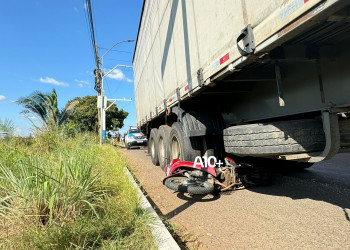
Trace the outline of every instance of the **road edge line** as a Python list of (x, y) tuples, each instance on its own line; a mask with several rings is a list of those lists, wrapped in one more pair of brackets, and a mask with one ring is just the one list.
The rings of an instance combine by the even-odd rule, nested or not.
[(140, 199), (139, 203), (142, 209), (146, 210), (150, 215), (154, 216), (155, 220), (152, 223), (148, 224), (151, 228), (151, 229), (153, 236), (158, 244), (158, 249), (164, 250), (168, 249), (171, 250), (175, 250), (179, 249), (180, 250), (180, 248), (170, 233), (161, 220), (158, 215), (149, 202), (143, 193), (130, 172), (127, 167), (124, 167), (124, 171), (128, 176), (130, 182), (134, 185), (138, 192), (138, 195)]

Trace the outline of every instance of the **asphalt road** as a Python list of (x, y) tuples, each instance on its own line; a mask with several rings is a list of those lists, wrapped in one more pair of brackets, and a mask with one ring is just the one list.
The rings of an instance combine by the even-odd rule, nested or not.
[(350, 154), (339, 154), (332, 160), (316, 164), (307, 170), (296, 172), (279, 173), (274, 182), (268, 186), (253, 187), (228, 193), (223, 193), (215, 196), (193, 197), (176, 193), (163, 186), (162, 181), (165, 175), (161, 169), (152, 164), (144, 149), (136, 149), (128, 150), (122, 149), (123, 154), (128, 158), (131, 169), (148, 195), (151, 202), (158, 207), (158, 212), (178, 227), (178, 231), (189, 248), (210, 249), (350, 249)]

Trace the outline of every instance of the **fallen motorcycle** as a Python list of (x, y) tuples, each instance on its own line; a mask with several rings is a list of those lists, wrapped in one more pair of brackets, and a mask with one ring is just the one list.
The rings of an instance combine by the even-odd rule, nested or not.
[(217, 166), (204, 167), (203, 164), (199, 164), (194, 162), (182, 161), (178, 159), (174, 159), (171, 163), (166, 166), (165, 171), (166, 177), (163, 181), (163, 184), (170, 189), (179, 192), (197, 195), (204, 195), (212, 193), (216, 190), (227, 191), (241, 189), (251, 185), (262, 184), (262, 181), (266, 181), (267, 179), (262, 178), (255, 170), (251, 164), (243, 163), (238, 164), (233, 160), (227, 157), (224, 160), (225, 164)]

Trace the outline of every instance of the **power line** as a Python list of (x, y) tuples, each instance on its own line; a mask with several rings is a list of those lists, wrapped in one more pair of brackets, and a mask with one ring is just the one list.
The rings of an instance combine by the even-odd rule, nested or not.
[(91, 2), (90, 0), (86, 0), (86, 9), (89, 21), (90, 26), (90, 33), (92, 45), (94, 53), (95, 61), (96, 65), (96, 69), (94, 70), (95, 78), (95, 90), (98, 91), (99, 95), (101, 92), (101, 86), (102, 72), (100, 68), (99, 67), (99, 61), (98, 50), (95, 38), (95, 33), (94, 29), (92, 12), (91, 7)]
[(106, 78), (104, 81), (105, 81), (108, 89), (108, 91), (110, 95), (111, 97), (112, 95), (112, 93), (109, 86), (109, 80), (108, 82)]
[[(90, 34), (91, 31), (89, 21), (88, 12), (86, 11), (84, 11), (85, 22), (88, 33)], [(89, 41), (92, 45), (91, 35), (87, 37), (89, 38)], [(92, 46), (92, 51), (90, 52), (94, 53), (94, 49)], [(95, 64), (95, 58), (93, 58), (94, 62)], [(86, 4), (84, 5), (85, 7), (86, 5)], [(84, 9), (86, 10), (86, 7)]]
[(96, 68), (99, 69), (99, 60), (97, 47), (95, 39), (95, 34), (94, 30), (93, 19), (91, 7), (91, 2), (90, 0), (86, 0), (86, 9), (88, 13), (90, 28), (90, 33), (93, 49), (95, 58)]

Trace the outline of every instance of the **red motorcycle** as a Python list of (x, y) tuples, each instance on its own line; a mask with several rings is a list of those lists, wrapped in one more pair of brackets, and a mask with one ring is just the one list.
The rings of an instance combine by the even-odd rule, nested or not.
[(217, 164), (206, 167), (201, 163), (190, 162), (177, 159), (172, 160), (172, 162), (166, 166), (165, 171), (166, 177), (163, 181), (163, 184), (170, 189), (179, 192), (193, 194), (204, 195), (212, 193), (216, 190), (224, 191), (240, 189), (244, 188), (249, 185), (255, 185), (257, 181), (262, 179), (257, 177), (251, 164), (244, 163), (238, 164), (233, 160), (227, 157), (226, 156), (225, 162), (222, 166)]

